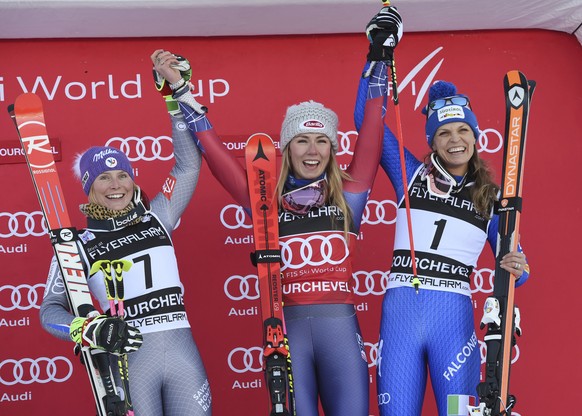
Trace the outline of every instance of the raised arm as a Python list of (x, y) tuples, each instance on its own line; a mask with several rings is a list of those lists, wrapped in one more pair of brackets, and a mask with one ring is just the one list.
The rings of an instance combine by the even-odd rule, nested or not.
[(192, 140), (190, 134), (186, 128), (185, 119), (182, 114), (170, 115), (172, 126), (172, 134), (175, 164), (162, 185), (162, 191), (155, 196), (151, 203), (152, 210), (156, 213), (166, 228), (171, 233), (191, 199), (198, 181), (201, 165), (201, 156), (200, 151)]
[(355, 225), (357, 229), (371, 189), (375, 178), (382, 153), (384, 120), (386, 114), (388, 87), (388, 70), (392, 60), (394, 49), (402, 37), (402, 20), (397, 10), (392, 7), (385, 7), (368, 23), (366, 30), (370, 43), (369, 51), (366, 64), (359, 84), (354, 113), (356, 127), (358, 131), (358, 138), (351, 163), (347, 171), (354, 181), (346, 181), (344, 185), (344, 194), (352, 210)]
[[(166, 98), (167, 102), (172, 99), (178, 102), (180, 106), (174, 109), (175, 113), (180, 112), (184, 115), (187, 127), (195, 143), (201, 151), (212, 173), (225, 189), (234, 199), (239, 204), (246, 208), (250, 205), (245, 171), (241, 165), (224, 146), (206, 115), (206, 109), (197, 102), (191, 92), (189, 82), (190, 77), (188, 73), (190, 66), (184, 67), (184, 59), (168, 51), (158, 50), (152, 54), (152, 60), (154, 64), (154, 68), (163, 78), (158, 84), (158, 88)], [(163, 92), (165, 87), (167, 92)]]
[[(394, 56), (394, 49), (402, 37), (403, 29), (402, 20), (395, 7), (384, 7), (368, 24), (366, 30), (370, 44), (370, 50), (368, 56), (368, 61), (385, 63), (388, 67), (387, 71), (389, 76)], [(383, 141), (380, 162), (382, 167), (388, 175), (399, 199), (403, 194), (403, 184), (400, 161), (398, 140), (389, 128), (383, 125)], [(363, 99), (363, 95), (359, 91), (354, 113), (355, 126), (359, 132), (364, 126), (366, 105), (367, 101)], [(409, 179), (420, 163), (409, 151), (405, 149), (405, 162)], [(364, 83), (366, 78), (363, 78), (361, 83)]]
[(364, 75), (360, 82), (356, 101), (361, 102), (364, 109), (363, 120), (358, 129), (358, 136), (352, 160), (347, 170), (353, 181), (348, 181), (343, 185), (346, 192), (360, 192), (367, 191), (371, 188), (376, 175), (382, 149), (382, 135), (383, 121), (386, 109), (387, 93), (387, 68), (385, 62), (367, 62), (364, 70), (364, 74), (372, 67), (370, 76)]

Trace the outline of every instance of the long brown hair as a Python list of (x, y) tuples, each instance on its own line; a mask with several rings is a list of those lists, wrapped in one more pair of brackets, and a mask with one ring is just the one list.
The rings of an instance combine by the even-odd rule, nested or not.
[[(343, 194), (343, 186), (342, 182), (345, 180), (352, 180), (348, 174), (340, 169), (334, 151), (332, 151), (325, 171), (327, 176), (328, 190), (326, 204), (339, 207), (344, 214), (344, 235), (346, 239), (352, 223), (352, 215), (351, 210)], [(292, 166), (289, 146), (286, 147), (282, 154), (282, 164), (277, 186), (277, 195), (280, 202), (289, 173), (292, 172)]]
[[(487, 219), (491, 218), (491, 211), (497, 199), (498, 192), (500, 188), (494, 181), (493, 173), (486, 160), (482, 159), (479, 155), (476, 145), (474, 145), (474, 150), (472, 155), (468, 162), (467, 181), (474, 182), (474, 186), (468, 187), (475, 210), (482, 216)], [(425, 164), (430, 162), (430, 158), (431, 152), (425, 157)], [(439, 156), (435, 154), (437, 158)]]
[(494, 182), (493, 174), (487, 162), (479, 156), (477, 148), (475, 145), (473, 154), (469, 162), (469, 173), (476, 184), (470, 188), (470, 194), (475, 208), (477, 212), (487, 219), (491, 219), (491, 211), (497, 198), (500, 187)]

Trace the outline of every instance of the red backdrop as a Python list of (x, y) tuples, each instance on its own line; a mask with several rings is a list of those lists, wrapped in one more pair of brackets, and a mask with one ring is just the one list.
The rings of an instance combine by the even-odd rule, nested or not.
[[(171, 164), (170, 128), (164, 104), (152, 85), (149, 55), (159, 47), (185, 55), (192, 61), (199, 100), (210, 108), (209, 117), (231, 150), (240, 156), (247, 137), (254, 132), (268, 132), (276, 138), (287, 106), (310, 98), (324, 103), (338, 112), (342, 137), (339, 161), (348, 164), (355, 139), (352, 112), (357, 84), (367, 46), (364, 35), (284, 36), (286, 37), (0, 41), (0, 102), (7, 106), (23, 91), (37, 92), (43, 100), (48, 131), (63, 161), (57, 163), (73, 220), (80, 228), (85, 222), (75, 206), (85, 201), (81, 188), (69, 172), (74, 155), (92, 145), (125, 145), (135, 166), (137, 181), (151, 196), (160, 190)], [(516, 416), (566, 414), (582, 382), (579, 355), (581, 338), (576, 303), (581, 285), (576, 276), (581, 194), (574, 168), (582, 155), (580, 135), (575, 125), (582, 94), (582, 49), (573, 36), (546, 31), (500, 31), (486, 32), (407, 34), (396, 52), (404, 142), (419, 157), (427, 152), (421, 106), (425, 104), (427, 87), (437, 78), (453, 81), (461, 92), (470, 96), (484, 133), (479, 142), (481, 154), (500, 172), (502, 137), (505, 120), (502, 81), (505, 72), (516, 68), (538, 83), (531, 109), (526, 162), (521, 239), (533, 271), (529, 283), (517, 291), (516, 300), (521, 310), (523, 331), (512, 370), (511, 391), (518, 397)], [(215, 414), (266, 415), (266, 393), (257, 353), (261, 340), (255, 272), (247, 257), (252, 246), (250, 225), (204, 165), (197, 190), (174, 235), (189, 317), (210, 378)], [(18, 151), (15, 130), (7, 113), (0, 113), (0, 260), (0, 415), (92, 414), (91, 395), (84, 371), (72, 351), (72, 343), (55, 340), (40, 328), (38, 313), (52, 251), (46, 235), (29, 174)], [(384, 277), (389, 271), (394, 228), (394, 194), (386, 176), (380, 169), (362, 227), (355, 266), (359, 316), (366, 343), (370, 369), (371, 415), (378, 415), (375, 399), (375, 358)], [(486, 248), (473, 277), (476, 322), (480, 321), (483, 301), (491, 289), (493, 257)], [(423, 415), (435, 415), (435, 407), (429, 390)], [(388, 123), (394, 126), (392, 105), (388, 112)], [(246, 350), (252, 352), (251, 362), (242, 360)], [(485, 331), (476, 331), (481, 340)]]

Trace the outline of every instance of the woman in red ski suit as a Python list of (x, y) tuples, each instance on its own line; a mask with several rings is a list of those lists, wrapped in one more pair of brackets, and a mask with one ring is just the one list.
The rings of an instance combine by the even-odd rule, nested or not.
[[(282, 255), (282, 284), (285, 320), (291, 353), (297, 415), (303, 416), (318, 415), (318, 398), (326, 414), (337, 416), (369, 416), (369, 374), (363, 340), (356, 315), (352, 276), (352, 259), (363, 212), (376, 175), (382, 148), (383, 122), (387, 98), (387, 67), (385, 62), (366, 62), (357, 97), (358, 103), (365, 107), (364, 116), (351, 163), (345, 172), (341, 171), (336, 160), (338, 146), (336, 113), (319, 103), (308, 101), (289, 107), (282, 125), (280, 144), (282, 161), (277, 190), (280, 203), (279, 218), (279, 236)], [(197, 103), (179, 72), (157, 70), (173, 90), (173, 97), (179, 102), (191, 132), (213, 174), (236, 201), (249, 212), (250, 204), (245, 171), (225, 147), (206, 116), (204, 107)], [(401, 19), (393, 7), (391, 19), (383, 31), (399, 39), (402, 33)], [(166, 51), (158, 51), (157, 62), (179, 64), (175, 55)]]

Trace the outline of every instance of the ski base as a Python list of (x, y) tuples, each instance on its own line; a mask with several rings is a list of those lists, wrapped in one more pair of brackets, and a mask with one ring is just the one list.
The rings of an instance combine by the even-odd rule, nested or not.
[(483, 318), (481, 322), (481, 328), (488, 327), (484, 338), (487, 348), (485, 367), (485, 380), (476, 387), (480, 403), (477, 407), (467, 406), (471, 415), (496, 416), (505, 415), (510, 416), (517, 399), (509, 393), (509, 379), (511, 363), (511, 352), (516, 343), (516, 334), (521, 335), (519, 311), (514, 304), (515, 276), (499, 266), (500, 260), (508, 253), (518, 249), (520, 217), (522, 202), (523, 171), (525, 154), (527, 125), (530, 101), (535, 87), (535, 81), (529, 81), (520, 71), (509, 71), (504, 78), (504, 88), (506, 103), (506, 117), (503, 165), (503, 177), (500, 200), (496, 207), (496, 212), (499, 217), (495, 278), (493, 294), (485, 302)]
[[(77, 230), (72, 226), (67, 209), (46, 128), (42, 103), (37, 94), (25, 93), (17, 97), (15, 104), (8, 107), (8, 111), (15, 124), (35, 189), (49, 232), (49, 236), (58, 262), (71, 312), (76, 316), (86, 317), (91, 313), (96, 313), (88, 286), (79, 249)], [(86, 346), (76, 348), (89, 377), (98, 416), (126, 416), (126, 410), (122, 399), (118, 396), (110, 366), (108, 354), (103, 351), (95, 350)]]
[(291, 361), (284, 323), (280, 266), (281, 256), (278, 239), (278, 208), (276, 186), (276, 150), (271, 138), (265, 134), (255, 134), (248, 139), (245, 150), (245, 155), (255, 246), (255, 252), (251, 254), (251, 259), (257, 270), (261, 303), (261, 313), (263, 320), (263, 361), (267, 387), (269, 392), (270, 416), (294, 416), (295, 410)]

